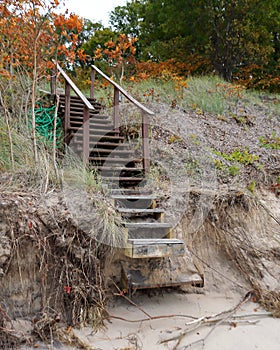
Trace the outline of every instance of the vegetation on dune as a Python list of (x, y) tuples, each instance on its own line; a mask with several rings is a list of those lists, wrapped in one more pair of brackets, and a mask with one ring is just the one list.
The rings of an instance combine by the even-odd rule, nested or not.
[[(149, 130), (151, 141), (159, 144), (159, 156), (166, 157), (168, 166), (179, 160), (183, 165), (176, 175), (182, 182), (189, 180), (199, 186), (202, 172), (206, 172), (207, 183), (212, 181), (203, 162), (194, 157), (196, 151), (207, 160), (219, 186), (238, 186), (238, 192), (223, 194), (218, 201), (216, 218), (221, 212), (221, 223), (213, 223), (210, 213), (203, 228), (215, 227), (217, 236), (237, 265), (243, 262), (252, 285), (262, 292), (263, 286), (256, 283), (260, 270), (253, 270), (258, 261), (257, 253), (265, 256), (266, 252), (255, 246), (251, 260), (246, 260), (247, 247), (239, 245), (247, 238), (246, 224), (250, 215), (256, 220), (261, 205), (254, 196), (258, 188), (264, 185), (278, 195), (280, 182), (279, 163), (280, 136), (279, 125), (280, 101), (279, 89), (280, 41), (280, 20), (279, 1), (233, 0), (226, 1), (192, 0), (131, 0), (124, 6), (118, 6), (111, 14), (111, 28), (72, 15), (58, 13), (60, 0), (3, 0), (0, 5), (0, 169), (1, 211), (6, 215), (5, 229), (11, 243), (6, 246), (11, 257), (20, 257), (20, 252), (27, 247), (33, 252), (34, 281), (41, 280), (43, 287), (41, 322), (35, 322), (34, 331), (43, 339), (49, 338), (53, 327), (60, 319), (54, 310), (62, 310), (69, 325), (79, 325), (89, 322), (99, 326), (104, 315), (107, 285), (103, 274), (104, 266), (113, 254), (108, 247), (122, 247), (125, 235), (120, 221), (97, 172), (74, 155), (61, 141), (60, 122), (57, 103), (46, 101), (45, 96), (53, 71), (53, 58), (62, 63), (79, 87), (88, 95), (90, 85), (90, 64), (94, 63), (122, 85), (138, 100), (157, 112)], [(140, 148), (139, 135), (139, 115), (122, 99), (120, 106), (124, 132), (133, 134), (135, 149)], [(108, 109), (112, 108), (113, 92), (100, 77), (95, 82), (95, 97)], [(168, 172), (153, 162), (148, 179), (157, 187), (168, 184)], [(235, 210), (244, 218), (240, 233), (235, 237), (237, 222), (234, 215), (227, 217), (232, 242), (227, 241), (224, 215)], [(0, 274), (11, 273), (10, 266), (18, 273), (18, 280), (25, 276), (24, 265), (10, 265), (5, 259)], [(44, 107), (51, 119), (48, 128), (40, 124)], [(271, 301), (271, 293), (267, 290), (268, 296), (262, 303), (279, 304), (279, 296), (275, 291), (276, 299)], [(6, 321), (0, 304), (0, 335)], [(279, 257), (279, 252), (271, 248), (269, 255)], [(267, 223), (264, 218), (260, 225), (264, 229)], [(56, 202), (49, 206), (47, 200)], [(241, 251), (243, 260), (237, 255)]]

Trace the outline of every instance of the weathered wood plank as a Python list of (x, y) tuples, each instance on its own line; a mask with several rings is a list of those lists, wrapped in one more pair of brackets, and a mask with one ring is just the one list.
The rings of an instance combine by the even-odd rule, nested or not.
[(134, 259), (145, 258), (159, 258), (171, 256), (183, 256), (185, 253), (185, 246), (183, 240), (173, 239), (128, 239), (127, 246), (125, 250), (125, 255), (129, 257)]

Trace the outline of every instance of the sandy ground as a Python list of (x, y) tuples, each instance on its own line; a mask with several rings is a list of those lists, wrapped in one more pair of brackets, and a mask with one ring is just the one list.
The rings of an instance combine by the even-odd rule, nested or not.
[[(280, 349), (280, 320), (265, 316), (256, 316), (264, 311), (255, 303), (250, 300), (237, 311), (235, 315), (253, 314), (254, 316), (231, 323), (215, 326), (211, 325), (201, 327), (183, 337), (178, 349), (196, 349), (215, 350), (219, 349), (234, 350), (238, 349), (242, 350), (265, 349), (276, 350)], [(74, 330), (76, 336), (88, 345), (88, 349), (109, 350), (115, 349), (124, 350), (141, 349), (145, 350), (174, 349), (176, 342), (160, 343), (161, 339), (170, 338), (186, 328), (186, 323), (192, 319), (181, 317), (163, 319), (132, 323), (115, 319), (106, 323), (108, 328), (93, 335), (91, 328), (84, 328), (80, 330)], [(236, 293), (216, 294), (212, 293), (200, 294), (185, 294), (172, 291), (158, 296), (139, 296), (133, 299), (136, 304), (152, 316), (177, 314), (198, 317), (210, 315), (230, 309), (239, 303), (242, 297)], [(124, 300), (118, 300), (108, 309), (111, 314), (131, 320), (142, 319), (146, 317), (139, 309)], [(202, 338), (207, 337), (205, 341), (190, 345)]]

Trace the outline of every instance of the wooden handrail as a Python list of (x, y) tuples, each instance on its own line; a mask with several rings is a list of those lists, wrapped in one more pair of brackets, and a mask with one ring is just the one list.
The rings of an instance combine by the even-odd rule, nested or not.
[[(88, 163), (89, 153), (89, 124), (90, 112), (96, 110), (92, 105), (67, 74), (54, 59), (52, 60), (55, 65), (57, 70), (58, 70), (65, 80), (65, 104), (64, 127), (65, 138), (70, 127), (70, 115), (71, 97), (70, 90), (72, 89), (75, 93), (80, 99), (84, 105), (83, 122), (83, 156), (84, 162)], [(51, 81), (51, 93), (56, 93), (56, 78), (54, 74), (51, 74), (55, 77)]]
[(94, 65), (91, 65), (92, 68), (97, 72), (111, 84), (120, 92), (130, 101), (140, 109), (149, 115), (154, 115), (154, 112), (153, 112), (147, 108), (130, 95), (127, 91), (122, 88), (121, 86), (111, 79), (104, 73)]
[(149, 171), (150, 167), (150, 163), (149, 140), (149, 116), (154, 115), (154, 112), (147, 108), (134, 98), (124, 89), (121, 86), (111, 79), (104, 73), (94, 65), (91, 65), (92, 69), (91, 76), (91, 97), (94, 98), (94, 88), (95, 72), (99, 73), (102, 77), (106, 79), (114, 88), (114, 96), (113, 100), (114, 112), (113, 118), (114, 122), (114, 128), (116, 131), (119, 130), (119, 101), (120, 93), (125, 96), (125, 97), (142, 111), (142, 145), (143, 163), (143, 167), (145, 174)]
[(82, 101), (85, 106), (91, 111), (94, 111), (95, 109), (92, 105), (80, 90), (70, 78), (66, 73), (54, 59), (53, 58), (53, 63), (55, 64), (57, 69), (61, 74), (64, 78), (66, 82), (70, 85), (71, 88), (75, 93)]

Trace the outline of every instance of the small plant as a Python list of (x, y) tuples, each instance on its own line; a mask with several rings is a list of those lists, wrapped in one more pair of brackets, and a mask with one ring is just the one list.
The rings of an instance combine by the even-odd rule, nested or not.
[(227, 166), (219, 159), (215, 159), (214, 161), (214, 165), (217, 170), (223, 171), (223, 172), (227, 170)]
[(252, 193), (254, 193), (255, 189), (256, 183), (253, 179), (251, 182), (247, 187), (248, 190)]
[(200, 169), (198, 163), (196, 159), (190, 158), (187, 162), (185, 166), (186, 170), (186, 171), (189, 176), (192, 175), (196, 174), (200, 172)]
[(170, 144), (177, 142), (182, 142), (181, 136), (180, 138), (178, 135), (176, 135), (173, 134), (169, 137), (168, 142)]
[(229, 174), (232, 176), (234, 176), (238, 175), (240, 169), (239, 167), (235, 165), (231, 165), (228, 169), (229, 170)]
[(271, 149), (278, 150), (280, 149), (280, 136), (277, 135), (275, 131), (273, 131), (270, 137), (266, 138), (262, 136), (260, 137), (259, 138), (259, 142), (262, 148), (263, 147)]
[(239, 174), (241, 165), (246, 166), (254, 164), (258, 166), (261, 166), (257, 163), (255, 164), (259, 157), (257, 155), (253, 154), (250, 153), (247, 148), (243, 150), (239, 149), (235, 149), (231, 154), (223, 153), (218, 151), (212, 150), (213, 153), (222, 158), (229, 163), (223, 162), (222, 159), (215, 159), (214, 162), (215, 168), (225, 173), (227, 172), (230, 176), (236, 176)]
[(217, 151), (213, 151), (213, 153), (223, 158), (228, 161), (233, 162), (235, 162), (246, 165), (250, 165), (254, 163), (254, 162), (258, 160), (258, 155), (253, 154), (249, 153), (248, 149), (246, 148), (243, 150), (237, 148), (231, 153), (230, 154), (224, 153)]

